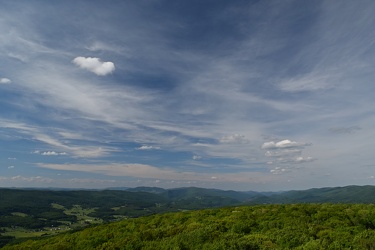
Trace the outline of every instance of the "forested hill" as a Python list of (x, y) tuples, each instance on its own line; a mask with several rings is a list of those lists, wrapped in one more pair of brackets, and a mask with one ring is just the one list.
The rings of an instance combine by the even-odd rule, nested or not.
[(226, 191), (215, 189), (207, 189), (191, 187), (187, 188), (167, 189), (147, 187), (140, 187), (128, 189), (126, 191), (137, 192), (141, 191), (158, 194), (169, 200), (186, 200), (195, 199), (198, 197), (214, 197), (229, 198), (245, 204), (279, 204), (302, 203), (375, 203), (375, 186), (366, 185), (368, 186), (356, 186), (334, 187), (316, 188), (305, 190), (295, 190), (279, 192), (258, 192), (250, 191), (246, 192), (230, 191)]
[[(128, 188), (124, 190), (40, 190), (18, 189), (0, 189), (0, 212), (7, 210), (15, 210), (12, 212), (27, 212), (50, 207), (52, 203), (56, 203), (66, 207), (70, 207), (74, 205), (79, 205), (83, 207), (95, 207), (102, 210), (125, 205), (129, 208), (141, 209), (148, 208), (153, 213), (164, 210), (170, 211), (183, 209), (187, 210), (243, 204), (314, 203), (375, 203), (375, 186), (348, 186), (344, 187), (320, 188), (298, 191), (292, 191), (269, 193), (255, 192), (251, 191), (247, 192), (229, 191), (191, 187), (184, 188), (168, 189), (149, 187)], [(159, 209), (154, 209), (156, 203)]]
[(375, 249), (375, 205), (363, 204), (294, 204), (282, 205), (264, 205), (229, 207), (225, 208), (163, 214), (131, 219), (84, 229), (78, 232), (69, 232), (53, 237), (41, 238), (34, 240), (29, 240), (18, 245), (7, 245), (4, 249), (54, 250), (115, 249), (153, 249), (210, 249), (214, 250), (241, 249), (257, 249), (261, 250), (282, 249)]
[(250, 201), (253, 204), (280, 204), (303, 203), (375, 203), (375, 186), (348, 186), (344, 187), (320, 188), (298, 191), (289, 191), (276, 194), (266, 195), (256, 197)]
[[(312, 189), (301, 191), (292, 191), (273, 193), (225, 191), (216, 189), (206, 189), (193, 187), (172, 189), (166, 189), (147, 187), (129, 188), (125, 190), (63, 190), (0, 189), (0, 247), (8, 242), (21, 238), (53, 235), (80, 229), (90, 225), (157, 214), (164, 214), (168, 212), (173, 212), (235, 206), (266, 204), (292, 204), (315, 203), (347, 203), (356, 204), (375, 203), (375, 186), (349, 186), (343, 187)], [(371, 223), (375, 224), (375, 220)]]

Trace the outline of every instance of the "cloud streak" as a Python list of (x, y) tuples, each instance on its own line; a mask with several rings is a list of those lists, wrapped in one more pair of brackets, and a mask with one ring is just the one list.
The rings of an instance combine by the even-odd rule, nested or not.
[(311, 145), (312, 144), (307, 143), (303, 143), (287, 140), (281, 140), (283, 141), (276, 142), (272, 141), (263, 143), (264, 144), (260, 147), (263, 149), (281, 149), (294, 148), (298, 148)]

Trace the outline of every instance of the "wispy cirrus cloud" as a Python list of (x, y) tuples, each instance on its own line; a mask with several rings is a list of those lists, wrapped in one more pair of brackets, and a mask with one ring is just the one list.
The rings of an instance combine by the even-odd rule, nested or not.
[(57, 149), (64, 151), (65, 152), (47, 151), (33, 151), (34, 153), (43, 155), (47, 156), (58, 155), (66, 155), (68, 151), (69, 154), (75, 157), (84, 158), (95, 158), (104, 156), (110, 154), (110, 152), (118, 151), (118, 149), (111, 147), (95, 146), (87, 144), (84, 146), (77, 145), (70, 143), (65, 142), (64, 137), (59, 136), (59, 132), (50, 129), (46, 130), (41, 128), (37, 126), (32, 126), (22, 123), (12, 122), (8, 120), (0, 120), (0, 128), (10, 130), (15, 138), (23, 138), (36, 141)]
[[(3, 63), (2, 71), (13, 83), (3, 87), (0, 93), (0, 103), (3, 110), (0, 120), (0, 135), (27, 152), (24, 157), (16, 155), (21, 163), (36, 149), (52, 156), (64, 151), (69, 161), (97, 163), (95, 168), (86, 163), (76, 168), (85, 173), (85, 169), (107, 172), (105, 166), (97, 167), (104, 161), (123, 162), (128, 155), (119, 152), (133, 152), (132, 161), (144, 169), (158, 159), (158, 166), (169, 166), (170, 182), (180, 179), (177, 169), (184, 167), (191, 179), (182, 179), (179, 185), (183, 185), (205, 172), (204, 179), (220, 181), (242, 179), (238, 173), (230, 177), (222, 172), (245, 170), (264, 180), (286, 180), (279, 173), (300, 175), (302, 185), (312, 185), (307, 171), (325, 167), (333, 174), (336, 166), (346, 166), (348, 176), (352, 176), (347, 155), (366, 155), (357, 162), (371, 162), (371, 158), (373, 117), (373, 80), (375, 20), (372, 10), (375, 4), (368, 0), (357, 4), (346, 2), (333, 4), (329, 1), (302, 3), (298, 1), (236, 4), (224, 1), (215, 1), (204, 7), (193, 4), (187, 9), (183, 4), (175, 5), (130, 3), (125, 7), (121, 4), (106, 5), (99, 2), (81, 2), (73, 9), (71, 3), (63, 3), (56, 9), (54, 5), (34, 2), (25, 5), (13, 1), (0, 8), (0, 29), (5, 31), (0, 38), (0, 58)], [(263, 134), (272, 135), (276, 138), (304, 138), (315, 145), (297, 140), (263, 139)], [(115, 72), (111, 77), (91, 77), (78, 73), (78, 68), (100, 76), (107, 76)], [(304, 165), (315, 167), (305, 171), (292, 171)], [(62, 157), (38, 157), (51, 162)], [(123, 173), (138, 178), (129, 169)], [(158, 175), (161, 184), (163, 174), (152, 168)], [(119, 171), (123, 167), (112, 165)], [(274, 183), (283, 186), (283, 181)]]

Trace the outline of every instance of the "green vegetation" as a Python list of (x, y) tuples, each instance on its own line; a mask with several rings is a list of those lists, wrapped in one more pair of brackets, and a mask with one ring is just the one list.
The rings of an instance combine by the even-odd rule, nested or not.
[(242, 203), (238, 200), (224, 195), (227, 191), (213, 190), (194, 188), (188, 188), (169, 190), (150, 188), (138, 188), (127, 191), (111, 190), (95, 191), (91, 190), (81, 191), (22, 190), (20, 189), (0, 189), (0, 237), (2, 236), (0, 243), (0, 247), (14, 238), (21, 238), (54, 235), (58, 233), (74, 230), (95, 224), (142, 216), (176, 211), (209, 208), (210, 207), (219, 207)]
[[(191, 187), (166, 190), (161, 188), (141, 187), (124, 190), (105, 190), (99, 191), (89, 190), (81, 191), (24, 190), (16, 189), (0, 189), (0, 247), (10, 242), (14, 243), (28, 238), (37, 237), (44, 238), (62, 233), (68, 233), (100, 224), (123, 220), (133, 221), (133, 218), (173, 212), (245, 205), (272, 204), (343, 203), (375, 203), (375, 186), (349, 186), (345, 187), (313, 189), (302, 191), (293, 191), (274, 193), (240, 192), (197, 188)], [(362, 225), (367, 230), (365, 234), (370, 238), (374, 228), (372, 221)], [(312, 245), (320, 243), (321, 237), (313, 236), (314, 241), (308, 244)], [(252, 230), (265, 237), (264, 229), (258, 231), (255, 226)], [(334, 233), (330, 232), (331, 238), (337, 232), (337, 227), (331, 227)], [(322, 222), (317, 220), (311, 228), (318, 227)], [(355, 235), (358, 231), (349, 231), (351, 236)], [(240, 240), (238, 236), (233, 236), (233, 241)], [(279, 216), (275, 210), (275, 222)], [(185, 225), (180, 229), (185, 231)], [(272, 239), (273, 244), (277, 244)], [(271, 229), (278, 230), (281, 228)], [(173, 223), (170, 227), (174, 227)]]
[(294, 205), (264, 205), (231, 207), (216, 209), (162, 214), (121, 221), (88, 228), (78, 232), (71, 232), (52, 237), (29, 240), (20, 244), (5, 246), (4, 249), (155, 249), (265, 249), (375, 249), (375, 205), (355, 204), (296, 204)]

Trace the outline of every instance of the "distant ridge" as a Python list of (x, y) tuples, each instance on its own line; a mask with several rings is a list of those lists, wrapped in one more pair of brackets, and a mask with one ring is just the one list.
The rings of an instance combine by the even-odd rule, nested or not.
[(0, 225), (8, 230), (17, 230), (14, 228), (24, 228), (30, 232), (51, 227), (57, 228), (66, 227), (66, 223), (80, 227), (88, 225), (96, 221), (107, 222), (150, 215), (182, 211), (216, 208), (246, 206), (269, 204), (304, 204), (308, 203), (317, 205), (324, 203), (371, 204), (375, 204), (375, 186), (347, 186), (343, 187), (336, 187), (316, 188), (298, 191), (274, 192), (241, 192), (228, 190), (210, 189), (191, 187), (168, 189), (153, 187), (142, 187), (111, 190), (90, 190), (54, 189), (0, 188)]
[[(58, 198), (64, 196), (61, 192), (65, 193), (70, 197), (74, 196), (77, 202), (81, 199), (79, 196), (83, 191), (85, 194), (98, 193), (108, 194), (111, 192), (126, 192), (120, 197), (129, 196), (133, 197), (133, 195), (126, 195), (126, 193), (149, 193), (153, 195), (155, 202), (159, 199), (164, 202), (189, 201), (199, 202), (197, 208), (203, 206), (208, 205), (208, 207), (222, 206), (241, 203), (248, 204), (278, 204), (301, 203), (375, 203), (375, 186), (369, 185), (362, 186), (350, 185), (351, 186), (315, 188), (304, 190), (294, 190), (278, 192), (235, 191), (231, 190), (210, 189), (195, 187), (186, 187), (167, 189), (156, 187), (148, 187), (144, 186), (132, 188), (126, 187), (116, 187), (104, 189), (60, 188), (0, 188), (0, 191), (9, 190), (23, 190), (25, 195), (29, 192), (33, 192), (34, 194), (38, 191), (43, 192), (48, 192), (49, 195), (58, 194)], [(210, 200), (210, 205), (204, 201)]]
[(289, 191), (278, 194), (275, 194), (268, 196), (257, 197), (250, 202), (253, 204), (279, 204), (302, 203), (375, 203), (375, 186), (368, 185), (364, 186), (359, 186), (351, 185), (353, 186), (336, 187), (314, 188), (306, 190), (296, 191)]

